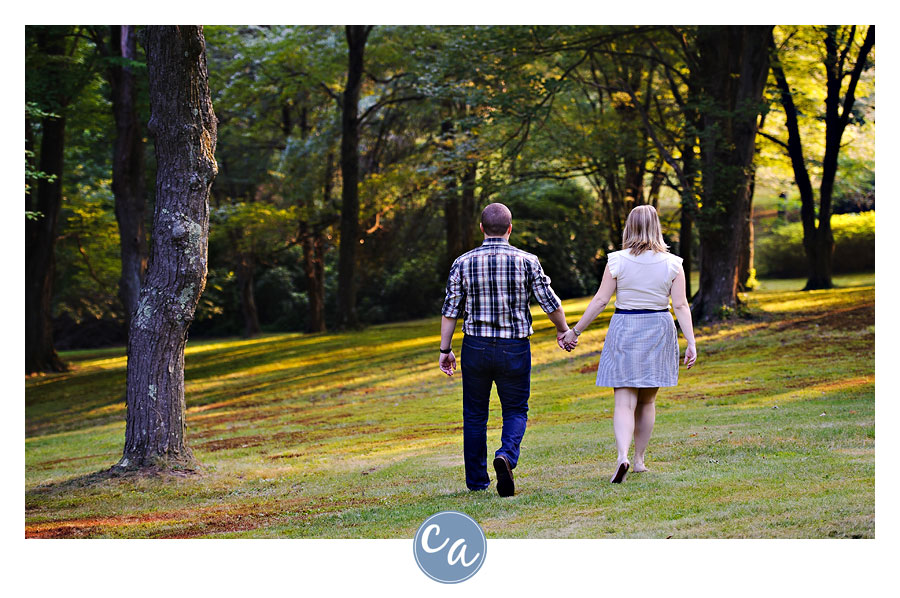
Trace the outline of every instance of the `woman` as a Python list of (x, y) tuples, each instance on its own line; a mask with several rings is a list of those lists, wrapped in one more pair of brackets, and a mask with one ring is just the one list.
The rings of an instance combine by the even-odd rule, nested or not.
[(689, 370), (696, 361), (696, 347), (681, 258), (669, 253), (663, 239), (657, 211), (651, 206), (644, 205), (633, 208), (627, 219), (623, 236), (623, 249), (609, 254), (601, 285), (580, 319), (561, 340), (568, 350), (577, 345), (577, 338), (606, 307), (612, 295), (616, 294), (615, 313), (612, 317), (601, 354), (596, 385), (614, 388), (615, 406), (613, 421), (618, 457), (611, 483), (622, 483), (631, 465), (628, 459), (628, 450), (633, 438), (635, 446), (633, 472), (643, 472), (648, 470), (645, 464), (645, 453), (655, 421), (655, 400), (658, 388), (677, 385), (679, 353), (676, 330), (668, 308), (670, 298), (683, 333), (688, 342), (684, 362)]

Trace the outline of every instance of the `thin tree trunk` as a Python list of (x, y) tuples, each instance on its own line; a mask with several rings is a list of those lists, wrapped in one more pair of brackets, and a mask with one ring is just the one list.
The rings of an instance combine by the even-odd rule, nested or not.
[(40, 179), (37, 186), (36, 203), (28, 209), (42, 214), (37, 220), (26, 220), (26, 271), (25, 300), (26, 320), (25, 367), (26, 373), (45, 371), (59, 372), (68, 369), (59, 357), (54, 347), (51, 313), (52, 289), (55, 272), (55, 248), (57, 233), (57, 223), (60, 211), (62, 198), (61, 192), (63, 168), (65, 117), (42, 119), (39, 170), (56, 178), (52, 181), (45, 178)]
[(156, 199), (153, 223), (151, 257), (137, 308), (132, 319), (128, 344), (125, 447), (118, 466), (124, 468), (191, 467), (195, 462), (185, 441), (184, 352), (188, 330), (206, 281), (210, 189), (217, 172), (215, 157), (217, 125), (209, 94), (205, 42), (201, 26), (152, 26), (147, 28), (145, 41), (150, 87), (151, 117), (148, 128), (154, 138), (157, 162)]
[(743, 229), (746, 223), (759, 111), (768, 68), (768, 47), (773, 27), (768, 26), (701, 27), (698, 39), (700, 75), (707, 104), (702, 111), (703, 127), (701, 138), (703, 205), (699, 219), (702, 247), (699, 292), (692, 305), (694, 319), (699, 322), (714, 320), (732, 313), (737, 306), (738, 272)]
[[(147, 247), (145, 230), (144, 169), (144, 153), (141, 128), (136, 107), (137, 86), (132, 67), (115, 63), (109, 70), (109, 78), (116, 129), (116, 137), (114, 145), (112, 188), (115, 200), (115, 211), (120, 237), (121, 271), (119, 286), (119, 295), (125, 311), (126, 326), (130, 324), (130, 319), (137, 306), (141, 285), (147, 264)], [(136, 36), (132, 25), (111, 26), (111, 56), (136, 60)]]
[(304, 265), (309, 303), (309, 308), (307, 332), (324, 332), (326, 329), (324, 307), (325, 309), (324, 278), (324, 239), (321, 233), (308, 233), (302, 235), (302, 242)]
[(261, 331), (258, 315), (258, 311), (255, 303), (254, 288), (254, 279), (255, 265), (252, 258), (245, 254), (240, 254), (236, 276), (241, 298), (241, 307), (244, 320), (244, 336), (247, 338), (252, 338), (258, 335)]
[(755, 187), (755, 174), (751, 178), (750, 189), (748, 195), (747, 210), (743, 226), (741, 230), (741, 243), (738, 278), (739, 282), (739, 289), (745, 292), (749, 290), (748, 285), (750, 282), (754, 267), (754, 229), (752, 213), (752, 206)]
[[(697, 170), (696, 160), (694, 153), (696, 138), (693, 133), (688, 132), (687, 137), (681, 148), (682, 162), (682, 173), (684, 180), (681, 198), (680, 236), (679, 245), (679, 251), (683, 261), (682, 266), (685, 274), (686, 294), (689, 300), (693, 297), (691, 275), (693, 267), (693, 259), (694, 225), (697, 209), (694, 193)], [(691, 111), (688, 116), (688, 129), (695, 128), (696, 115)]]
[(806, 285), (805, 290), (833, 288), (832, 275), (834, 240), (830, 221), (832, 210), (832, 198), (843, 134), (847, 126), (855, 99), (855, 90), (865, 65), (868, 54), (874, 45), (874, 25), (869, 27), (853, 69), (850, 73), (846, 94), (841, 96), (842, 83), (847, 76), (844, 67), (844, 61), (853, 42), (852, 34), (848, 37), (847, 46), (839, 51), (837, 38), (838, 26), (827, 26), (825, 39), (826, 51), (825, 63), (827, 78), (826, 109), (826, 143), (822, 166), (822, 177), (820, 185), (818, 225), (813, 243), (814, 253), (812, 264), (812, 274)]
[(476, 184), (478, 168), (478, 164), (477, 160), (472, 160), (466, 163), (463, 175), (462, 198), (460, 209), (460, 237), (461, 243), (460, 252), (462, 253), (471, 250), (474, 246), (475, 231), (478, 230), (477, 223), (476, 200)]
[[(307, 291), (309, 303), (309, 312), (307, 328), (308, 332), (326, 332), (325, 309), (325, 281), (324, 258), (326, 240), (324, 236), (324, 231), (328, 226), (324, 223), (319, 223), (312, 229), (308, 229), (304, 222), (301, 236), (303, 240), (304, 270), (307, 280)], [(324, 206), (330, 206), (332, 201), (333, 177), (333, 154), (329, 152), (327, 156), (323, 186), (323, 202)]]
[[(55, 272), (55, 247), (57, 235), (57, 226), (62, 200), (62, 185), (66, 119), (63, 111), (68, 101), (59, 90), (48, 90), (48, 101), (56, 106), (52, 109), (59, 117), (46, 117), (42, 119), (39, 162), (39, 170), (54, 178), (42, 178), (38, 181), (36, 193), (26, 195), (26, 210), (41, 213), (37, 219), (27, 219), (25, 227), (26, 246), (25, 299), (25, 374), (43, 371), (61, 372), (67, 369), (54, 348), (52, 320), (52, 291)], [(38, 38), (39, 51), (45, 55), (60, 56), (66, 52), (63, 36), (46, 33)]]
[(780, 99), (786, 118), (786, 126), (788, 133), (787, 151), (791, 161), (795, 182), (799, 191), (801, 200), (801, 219), (803, 230), (803, 243), (809, 267), (808, 278), (808, 284), (815, 276), (816, 249), (815, 238), (815, 202), (813, 189), (805, 161), (799, 127), (797, 110), (793, 100), (793, 96), (782, 67), (773, 40), (770, 47), (773, 59), (771, 69), (780, 92)]
[[(838, 26), (827, 26), (825, 30), (826, 111), (825, 120), (826, 131), (825, 135), (826, 145), (822, 165), (822, 177), (820, 185), (818, 228), (815, 222), (815, 205), (812, 188), (806, 167), (800, 135), (797, 114), (790, 87), (778, 58), (774, 42), (770, 45), (773, 57), (772, 71), (780, 92), (781, 103), (785, 113), (788, 132), (787, 150), (792, 162), (795, 179), (801, 198), (801, 220), (803, 224), (804, 237), (803, 241), (809, 267), (809, 276), (804, 290), (833, 288), (832, 275), (834, 242), (830, 219), (832, 210), (832, 197), (843, 133), (848, 123), (855, 99), (855, 90), (862, 72), (866, 68), (867, 58), (874, 45), (874, 26), (869, 27), (852, 70), (847, 72), (844, 67), (853, 42), (853, 29), (848, 37), (847, 44), (843, 49), (838, 49)], [(848, 79), (846, 92), (842, 97), (841, 90), (844, 79)]]
[(371, 26), (346, 26), (346, 35), (348, 46), (348, 73), (342, 104), (341, 166), (342, 174), (341, 240), (340, 245), (338, 275), (338, 322), (341, 327), (355, 327), (358, 323), (356, 307), (356, 253), (360, 238), (359, 213), (360, 209), (358, 192), (359, 178), (359, 133), (358, 106), (364, 63), (364, 53), (365, 45)]

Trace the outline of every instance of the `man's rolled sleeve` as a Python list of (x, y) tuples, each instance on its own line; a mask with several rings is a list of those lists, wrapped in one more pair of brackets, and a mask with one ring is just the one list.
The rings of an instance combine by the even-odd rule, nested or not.
[(542, 310), (546, 313), (551, 313), (557, 310), (561, 305), (561, 301), (553, 290), (550, 285), (550, 278), (544, 272), (539, 262), (536, 258), (531, 264), (532, 268), (532, 291), (534, 296)]
[(458, 318), (461, 311), (465, 295), (461, 282), (459, 261), (455, 261), (452, 265), (447, 284), (445, 300), (442, 309), (442, 315), (449, 318)]

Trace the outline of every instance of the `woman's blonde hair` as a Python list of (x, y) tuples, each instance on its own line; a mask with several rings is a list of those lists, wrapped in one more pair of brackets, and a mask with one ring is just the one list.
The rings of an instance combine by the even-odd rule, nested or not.
[(640, 205), (631, 210), (627, 218), (623, 234), (622, 249), (631, 249), (631, 253), (638, 255), (647, 250), (651, 250), (655, 252), (666, 252), (668, 248), (664, 241), (657, 211), (652, 205)]

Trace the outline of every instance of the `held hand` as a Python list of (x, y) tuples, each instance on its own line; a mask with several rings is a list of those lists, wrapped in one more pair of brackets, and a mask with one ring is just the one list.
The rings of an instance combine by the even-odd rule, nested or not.
[(564, 331), (557, 330), (557, 343), (560, 348), (568, 351), (569, 350), (566, 346), (563, 340), (568, 331), (568, 329)]
[(688, 369), (692, 368), (696, 361), (697, 353), (696, 346), (689, 344), (686, 349), (684, 361)]
[(456, 367), (456, 359), (454, 354), (452, 350), (447, 354), (440, 353), (439, 366), (442, 372), (449, 376), (452, 376)]
[(578, 343), (578, 337), (573, 329), (569, 329), (566, 333), (563, 340), (565, 347), (568, 351), (572, 351), (576, 347)]

